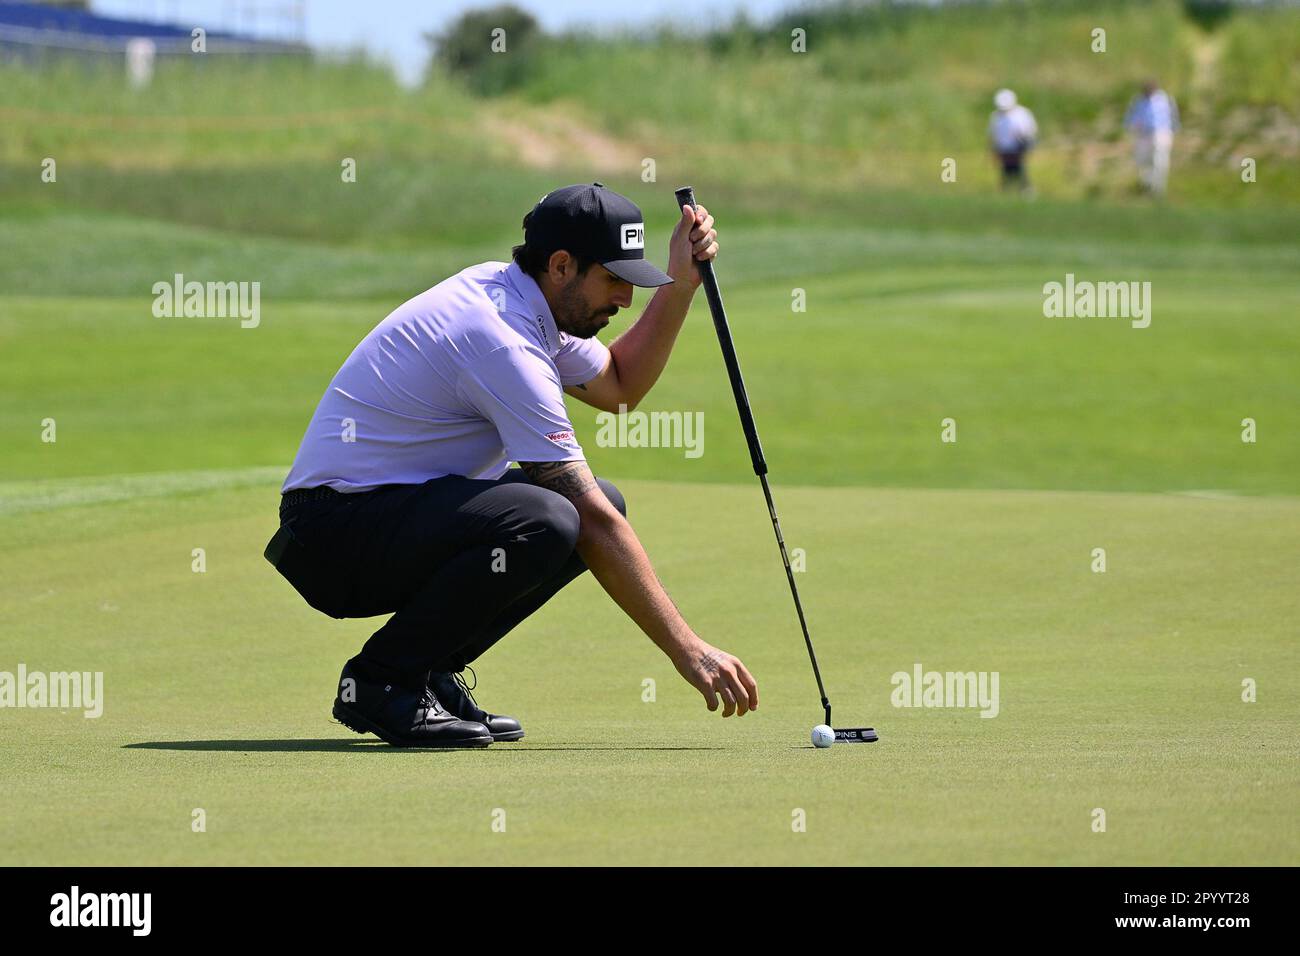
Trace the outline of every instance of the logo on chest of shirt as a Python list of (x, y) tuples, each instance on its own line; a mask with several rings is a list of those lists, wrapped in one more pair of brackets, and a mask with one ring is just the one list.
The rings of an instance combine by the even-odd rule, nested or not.
[(620, 237), (622, 250), (644, 249), (644, 223), (625, 223), (620, 226)]

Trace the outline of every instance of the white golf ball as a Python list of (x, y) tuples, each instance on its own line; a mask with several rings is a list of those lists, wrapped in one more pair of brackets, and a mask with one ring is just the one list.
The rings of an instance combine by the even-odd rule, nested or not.
[(813, 745), (818, 748), (827, 748), (831, 747), (835, 739), (833, 730), (828, 725), (817, 725), (812, 729), (811, 738)]

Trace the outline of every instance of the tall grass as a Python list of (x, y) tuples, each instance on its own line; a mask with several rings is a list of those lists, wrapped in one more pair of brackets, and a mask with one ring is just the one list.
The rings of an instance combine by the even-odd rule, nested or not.
[[(834, 3), (796, 9), (766, 25), (739, 18), (727, 30), (688, 32), (677, 26), (600, 37), (578, 31), (535, 41), (519, 86), (506, 96), (484, 97), (438, 70), (420, 90), (404, 90), (386, 68), (360, 58), (340, 62), (218, 57), (166, 60), (147, 89), (131, 90), (118, 66), (62, 61), (37, 69), (0, 64), (0, 216), (21, 208), (69, 205), (269, 234), (339, 240), (423, 239), (447, 229), (476, 229), (471, 202), (496, 215), (562, 181), (595, 179), (646, 192), (639, 163), (613, 170), (576, 148), (555, 168), (540, 168), (511, 130), (546, 137), (538, 118), (619, 139), (638, 157), (655, 159), (660, 181), (690, 179), (746, 212), (771, 216), (798, 203), (848, 216), (891, 191), (946, 198), (989, 193), (995, 178), (984, 143), (991, 93), (1011, 85), (1037, 113), (1043, 136), (1030, 168), (1044, 197), (1127, 201), (1132, 175), (1119, 120), (1140, 79), (1156, 74), (1183, 104), (1186, 132), (1174, 157), (1173, 200), (1263, 209), (1300, 203), (1300, 177), (1295, 177), (1300, 79), (1300, 10), (1240, 10), (1209, 34), (1173, 0), (1133, 3), (1039, 2), (948, 5)], [(1236, 153), (1248, 146), (1266, 174), (1247, 188), (1240, 182)], [(1208, 89), (1196, 72), (1209, 42), (1221, 51)], [(341, 189), (339, 168), (344, 157), (357, 160), (357, 188)], [(39, 181), (39, 165), (47, 157), (59, 164), (58, 186)], [(940, 161), (957, 160), (957, 182), (940, 183)], [(1106, 29), (1106, 53), (1091, 52), (1092, 29)], [(791, 52), (793, 29), (806, 30), (807, 53)]]
[(451, 135), (471, 122), (476, 106), (469, 94), (441, 76), (415, 94), (402, 89), (388, 68), (363, 60), (315, 61), (279, 57), (164, 58), (151, 85), (132, 90), (119, 64), (61, 59), (40, 70), (0, 63), (0, 112), (7, 134), (0, 138), (0, 161), (23, 161), (46, 156), (117, 167), (223, 166), (338, 158), (359, 149), (406, 156), (453, 152), (461, 156), (474, 153), (473, 137)]
[(1253, 106), (1276, 106), (1288, 113), (1293, 125), (1300, 117), (1300, 8), (1261, 9), (1256, 15), (1235, 17), (1224, 27), (1225, 45), (1220, 73), (1221, 103), (1235, 103)]

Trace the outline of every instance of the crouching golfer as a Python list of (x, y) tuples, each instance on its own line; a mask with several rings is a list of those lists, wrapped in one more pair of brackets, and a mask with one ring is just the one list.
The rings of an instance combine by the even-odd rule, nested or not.
[[(630, 200), (596, 183), (558, 189), (543, 197), (523, 219), (524, 243), (513, 248), (513, 262), (474, 265), (399, 306), (365, 337), (339, 369), (316, 409), (282, 490), (279, 528), (265, 555), (312, 607), (336, 618), (392, 615), (344, 666), (332, 714), (355, 732), (371, 732), (394, 746), (483, 746), (524, 736), (518, 720), (479, 709), (460, 673), (585, 569), (704, 696), (709, 709), (742, 715), (758, 706), (757, 685), (740, 660), (696, 636), (664, 591), (630, 523), (618, 488), (591, 473), (567, 413), (563, 393), (610, 413), (637, 405), (661, 375), (700, 279), (693, 260), (711, 260), (718, 252), (713, 216), (686, 207), (670, 238), (667, 274), (645, 260), (643, 214)], [(620, 309), (631, 307), (634, 286), (658, 289), (639, 319), (608, 348), (594, 336)]]

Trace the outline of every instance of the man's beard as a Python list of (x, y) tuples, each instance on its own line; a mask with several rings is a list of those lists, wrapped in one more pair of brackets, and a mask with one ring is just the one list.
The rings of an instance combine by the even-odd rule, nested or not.
[(561, 290), (556, 319), (557, 329), (569, 335), (584, 339), (594, 337), (617, 311), (616, 307), (600, 310), (593, 310), (589, 302), (579, 289), (579, 280), (575, 278), (570, 284)]

